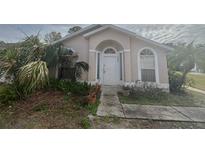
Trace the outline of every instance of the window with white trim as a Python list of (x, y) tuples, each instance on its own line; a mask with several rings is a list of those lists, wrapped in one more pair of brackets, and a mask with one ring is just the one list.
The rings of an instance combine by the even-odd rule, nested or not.
[(145, 49), (141, 51), (140, 54), (141, 75), (141, 80), (144, 82), (156, 82), (156, 78), (155, 74), (156, 70), (155, 69), (155, 56), (153, 52), (149, 49)]

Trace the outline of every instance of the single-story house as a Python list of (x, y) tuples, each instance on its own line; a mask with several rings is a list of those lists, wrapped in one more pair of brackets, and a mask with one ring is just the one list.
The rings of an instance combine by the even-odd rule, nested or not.
[(74, 33), (68, 35), (57, 41), (62, 43), (66, 48), (71, 48), (78, 53), (80, 61), (86, 61), (89, 65), (89, 72), (82, 74), (82, 79), (87, 81), (91, 83), (99, 83), (103, 85), (131, 85), (136, 83), (136, 81), (143, 82), (153, 83), (160, 88), (169, 89), (169, 85), (167, 64), (167, 60), (166, 56), (168, 52), (172, 50), (172, 48), (159, 43), (137, 35), (133, 32), (119, 27), (114, 25), (104, 25), (99, 24), (88, 26)]

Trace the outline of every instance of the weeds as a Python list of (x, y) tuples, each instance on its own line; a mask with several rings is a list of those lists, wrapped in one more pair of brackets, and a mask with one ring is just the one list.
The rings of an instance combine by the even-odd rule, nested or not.
[(84, 129), (88, 129), (92, 127), (91, 126), (90, 121), (88, 117), (86, 117), (82, 119), (81, 124)]

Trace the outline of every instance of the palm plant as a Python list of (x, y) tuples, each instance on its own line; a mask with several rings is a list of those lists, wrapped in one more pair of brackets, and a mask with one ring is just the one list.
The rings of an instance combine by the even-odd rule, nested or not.
[(69, 51), (65, 52), (60, 56), (59, 61), (60, 62), (59, 69), (59, 78), (66, 78), (74, 82), (76, 82), (79, 78), (80, 80), (81, 74), (82, 76), (83, 71), (88, 71), (89, 67), (87, 63), (83, 61), (78, 61), (79, 56), (77, 55), (79, 54), (72, 52), (74, 51), (68, 50)]
[(17, 65), (17, 59), (19, 55), (18, 49), (17, 51), (14, 47), (14, 49), (10, 49), (6, 50), (6, 49), (0, 52), (0, 65), (2, 73), (2, 75), (6, 75), (10, 77), (15, 75), (18, 66)]
[(19, 71), (18, 76), (18, 81), (20, 85), (26, 88), (27, 92), (31, 92), (34, 90), (32, 89), (37, 89), (42, 88), (47, 84), (49, 80), (48, 79), (48, 70), (46, 62), (42, 61), (33, 61), (35, 62), (31, 62), (26, 65), (22, 66)]
[(13, 77), (13, 82), (18, 86), (16, 87), (20, 86), (24, 89), (23, 91), (27, 92), (31, 92), (36, 89), (42, 87), (48, 83), (48, 69), (45, 61), (42, 61), (42, 58), (45, 53), (45, 46), (39, 41), (38, 36), (31, 36), (29, 37), (28, 37), (22, 42), (20, 44), (17, 48), (7, 49), (1, 52), (0, 57), (1, 64), (0, 66), (0, 70), (2, 70), (4, 74)]
[(46, 54), (44, 58), (44, 59), (47, 63), (49, 68), (54, 68), (58, 69), (58, 76), (61, 80), (63, 78), (68, 79), (74, 82), (81, 77), (83, 71), (88, 71), (89, 67), (87, 63), (82, 61), (78, 61), (79, 56), (78, 55), (75, 51), (74, 53), (71, 49), (66, 48), (61, 44), (53, 44), (55, 45), (48, 46), (46, 50)]

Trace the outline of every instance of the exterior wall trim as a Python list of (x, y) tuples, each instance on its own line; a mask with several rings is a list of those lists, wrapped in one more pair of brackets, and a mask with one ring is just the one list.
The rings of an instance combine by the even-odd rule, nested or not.
[(129, 49), (125, 49), (124, 52), (126, 53), (127, 52), (131, 52), (131, 50)]
[(96, 52), (96, 50), (92, 49), (90, 49), (89, 52)]

